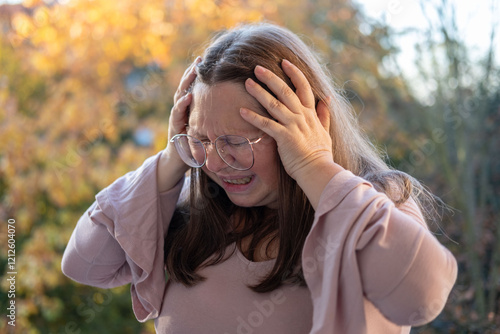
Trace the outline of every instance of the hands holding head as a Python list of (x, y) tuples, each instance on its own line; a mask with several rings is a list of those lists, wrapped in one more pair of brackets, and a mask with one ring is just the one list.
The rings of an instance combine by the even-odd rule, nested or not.
[[(277, 75), (261, 66), (256, 66), (254, 73), (259, 80), (263, 83), (275, 94), (276, 98), (262, 87), (250, 78), (246, 80), (245, 85), (247, 92), (255, 98), (269, 113), (274, 119), (268, 118), (246, 108), (241, 108), (240, 113), (243, 119), (264, 132), (276, 141), (281, 161), (286, 171), (299, 185), (307, 195), (312, 205), (316, 207), (320, 196), (325, 186), (334, 175), (344, 169), (333, 161), (332, 146), (332, 140), (329, 132), (330, 122), (330, 111), (326, 101), (320, 101), (316, 104), (315, 98), (310, 85), (305, 76), (298, 68), (287, 60), (283, 60), (282, 65), (283, 70), (296, 88), (295, 92), (281, 79)], [(192, 95), (188, 90), (197, 76), (196, 71), (196, 65), (202, 60), (199, 56), (192, 65), (185, 71), (174, 97), (174, 106), (170, 114), (168, 136), (169, 140), (178, 133), (186, 133), (186, 125), (188, 121), (187, 109), (192, 101)], [(159, 181), (165, 184), (165, 179), (175, 170), (174, 174), (180, 177), (188, 168), (179, 156), (174, 146), (170, 141), (165, 150), (165, 157), (169, 159), (169, 169), (160, 168)], [(165, 190), (171, 188), (165, 187), (159, 187)], [(172, 187), (176, 184), (167, 184)]]
[(327, 105), (323, 101), (319, 101), (317, 106), (309, 83), (301, 71), (287, 60), (283, 60), (282, 65), (284, 71), (290, 78), (296, 89), (296, 93), (282, 80), (275, 74), (260, 66), (256, 66), (255, 73), (258, 79), (264, 83), (276, 94), (277, 98), (274, 97), (252, 79), (248, 79), (245, 84), (247, 91), (259, 101), (276, 121), (270, 119), (242, 107), (241, 114), (243, 118), (275, 139), (278, 145), (281, 160), (288, 174), (295, 179), (300, 178), (300, 174), (303, 169), (307, 168), (317, 160), (333, 161), (332, 154), (332, 142), (329, 132), (330, 113)]
[(252, 79), (248, 79), (245, 84), (247, 91), (259, 101), (276, 121), (244, 108), (240, 109), (240, 114), (245, 120), (274, 138), (277, 143), (281, 160), (287, 173), (294, 178), (307, 195), (312, 205), (316, 208), (321, 193), (328, 182), (334, 175), (344, 169), (333, 162), (332, 145), (332, 140), (329, 133), (330, 117), (330, 111), (325, 101), (319, 101), (316, 106), (315, 99), (311, 87), (304, 74), (294, 65), (287, 60), (283, 60), (282, 65), (283, 71), (291, 80), (296, 89), (295, 93), (283, 80), (272, 72), (260, 66), (255, 67), (255, 75), (262, 82), (278, 97), (274, 97)]
[(158, 191), (162, 192), (173, 188), (182, 177), (189, 167), (183, 162), (176, 150), (174, 144), (170, 142), (170, 139), (177, 134), (185, 132), (188, 119), (187, 109), (192, 101), (192, 94), (188, 91), (197, 76), (196, 71), (196, 65), (202, 60), (199, 56), (185, 71), (174, 97), (174, 105), (171, 111), (169, 120), (168, 139), (168, 143), (160, 159), (157, 178)]
[[(168, 141), (177, 134), (185, 132), (188, 121), (187, 109), (192, 101), (192, 94), (189, 89), (196, 78), (196, 65), (202, 61), (201, 57), (197, 57), (195, 61), (186, 69), (174, 96), (174, 105), (171, 111), (169, 120)], [(167, 148), (171, 147), (175, 152), (175, 148), (169, 144)]]

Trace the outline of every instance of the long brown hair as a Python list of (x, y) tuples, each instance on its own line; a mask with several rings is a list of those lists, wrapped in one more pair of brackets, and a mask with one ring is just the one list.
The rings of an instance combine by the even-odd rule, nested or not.
[[(250, 257), (258, 242), (270, 236), (276, 240), (279, 246), (275, 264), (268, 276), (251, 289), (260, 292), (271, 291), (285, 282), (304, 283), (300, 262), (302, 249), (314, 218), (314, 210), (300, 187), (285, 171), (277, 155), (279, 170), (279, 188), (278, 209), (274, 211), (262, 207), (250, 208), (237, 207), (228, 198), (224, 191), (200, 169), (192, 169), (190, 173), (190, 197), (175, 213), (165, 243), (165, 258), (167, 272), (170, 278), (189, 286), (205, 279), (196, 272), (201, 267), (215, 264), (223, 260), (227, 246), (252, 235), (249, 250)], [(383, 160), (380, 154), (359, 128), (352, 108), (332, 80), (326, 68), (321, 66), (319, 58), (298, 36), (284, 28), (265, 23), (243, 25), (221, 33), (214, 38), (197, 67), (198, 76), (196, 80), (208, 85), (224, 82), (244, 83), (247, 78), (251, 78), (267, 89), (254, 75), (255, 65), (261, 65), (275, 73), (293, 89), (293, 85), (281, 68), (282, 59), (288, 59), (301, 70), (309, 81), (316, 100), (327, 101), (331, 112), (330, 134), (333, 140), (334, 161), (348, 170), (373, 182), (379, 191), (383, 191), (397, 204), (404, 202), (411, 196), (419, 202), (417, 196), (413, 196), (415, 187), (420, 189), (418, 182), (402, 172), (391, 170)], [(235, 215), (243, 219), (243, 230), (236, 232), (230, 221)]]

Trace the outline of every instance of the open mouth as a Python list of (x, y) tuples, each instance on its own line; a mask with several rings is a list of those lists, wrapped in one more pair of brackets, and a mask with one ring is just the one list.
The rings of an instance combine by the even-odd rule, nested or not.
[(248, 177), (236, 179), (223, 179), (223, 181), (230, 184), (241, 185), (247, 184), (253, 179), (251, 178), (253, 177), (249, 176)]

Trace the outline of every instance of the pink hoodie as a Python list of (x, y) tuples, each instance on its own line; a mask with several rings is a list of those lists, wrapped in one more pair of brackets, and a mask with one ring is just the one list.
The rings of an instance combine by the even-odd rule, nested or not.
[(107, 288), (131, 283), (132, 307), (140, 322), (155, 318), (157, 333), (337, 333), (348, 334), (377, 333), (409, 333), (411, 326), (424, 324), (432, 320), (441, 312), (456, 279), (457, 265), (453, 256), (428, 230), (419, 210), (412, 200), (397, 208), (387, 196), (376, 191), (370, 183), (348, 171), (344, 171), (334, 176), (325, 189), (320, 200), (313, 225), (303, 248), (302, 261), (307, 287), (284, 286), (281, 290), (263, 294), (254, 293), (246, 286), (264, 275), (272, 265), (272, 261), (255, 263), (246, 260), (236, 247), (225, 262), (203, 269), (207, 280), (189, 288), (165, 279), (163, 247), (165, 235), (183, 184), (183, 179), (171, 190), (158, 194), (156, 178), (159, 153), (145, 161), (139, 169), (125, 175), (97, 194), (95, 202), (80, 219), (73, 233), (63, 256), (62, 268), (65, 275), (84, 284)]

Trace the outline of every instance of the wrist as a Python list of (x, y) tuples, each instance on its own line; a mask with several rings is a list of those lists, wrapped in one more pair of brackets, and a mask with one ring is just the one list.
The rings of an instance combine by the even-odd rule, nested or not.
[(174, 152), (172, 151), (172, 147), (166, 147), (161, 153), (158, 165), (157, 180), (158, 190), (160, 193), (169, 190), (173, 188), (185, 174), (189, 168), (181, 159), (173, 147)]
[(344, 168), (333, 161), (334, 160), (325, 159), (302, 169), (300, 173), (296, 177), (297, 183), (305, 193), (314, 209), (316, 210), (319, 203), (319, 200), (326, 186), (335, 175), (340, 172), (345, 170)]

